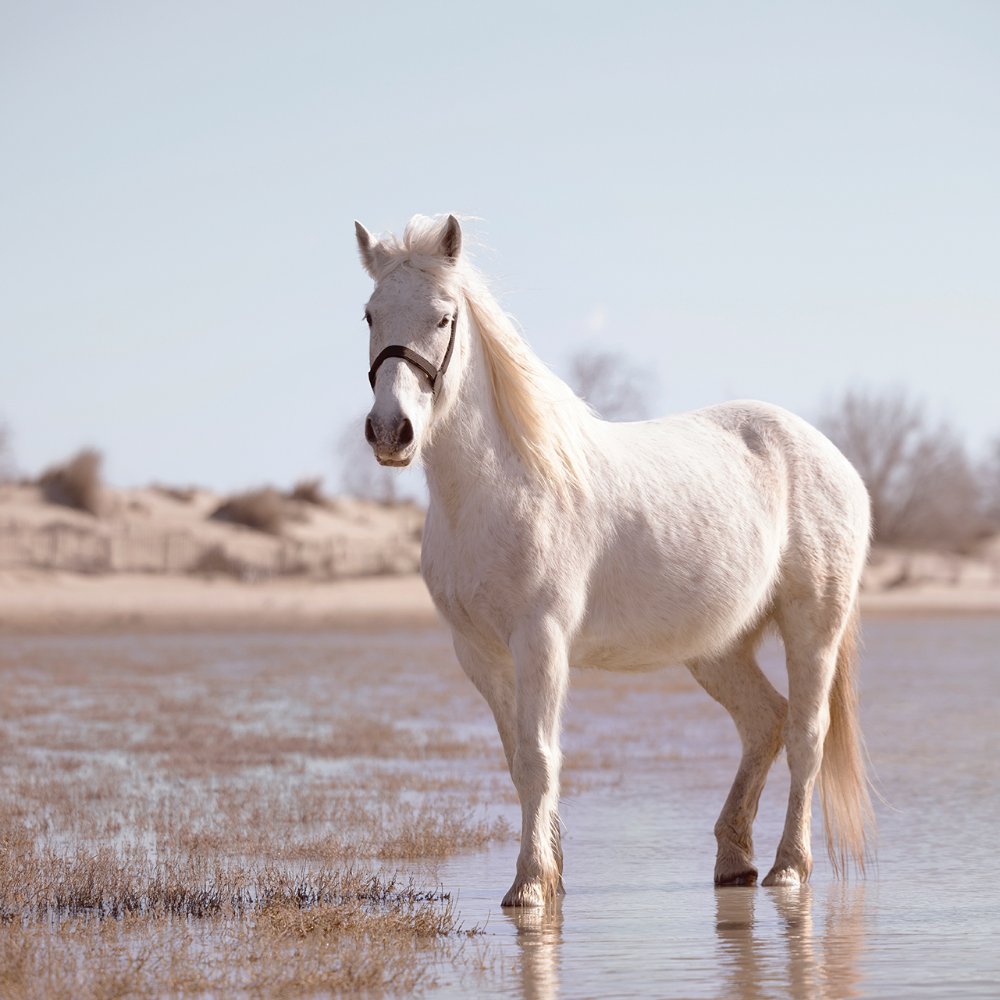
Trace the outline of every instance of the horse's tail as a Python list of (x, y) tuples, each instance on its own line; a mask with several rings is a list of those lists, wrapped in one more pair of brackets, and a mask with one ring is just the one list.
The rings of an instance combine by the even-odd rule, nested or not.
[(858, 872), (864, 874), (866, 861), (870, 859), (870, 842), (876, 832), (866, 765), (867, 756), (859, 723), (858, 666), (857, 648), (859, 618), (856, 604), (849, 619), (839, 646), (835, 674), (829, 697), (830, 724), (825, 740), (818, 784), (825, 825), (828, 851), (836, 876), (846, 875), (849, 860), (853, 860)]

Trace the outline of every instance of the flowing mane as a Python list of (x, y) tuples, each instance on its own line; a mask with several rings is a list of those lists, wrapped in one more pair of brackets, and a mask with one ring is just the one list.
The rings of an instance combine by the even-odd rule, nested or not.
[(447, 216), (435, 219), (419, 215), (410, 218), (401, 237), (390, 235), (382, 237), (375, 278), (378, 282), (400, 266), (409, 266), (428, 274), (441, 288), (461, 294), (467, 304), (474, 329), (478, 332), (496, 410), (503, 433), (528, 470), (565, 494), (574, 486), (586, 494), (590, 492), (583, 442), (591, 440), (596, 421), (589, 407), (531, 351), (495, 298), (484, 276), (463, 253), (455, 263), (444, 261), (437, 251)]

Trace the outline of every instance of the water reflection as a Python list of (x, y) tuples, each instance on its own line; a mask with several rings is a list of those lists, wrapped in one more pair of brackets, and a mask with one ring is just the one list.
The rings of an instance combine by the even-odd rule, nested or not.
[(859, 960), (864, 944), (864, 886), (833, 885), (820, 896), (807, 885), (787, 889), (732, 888), (716, 889), (716, 930), (729, 996), (743, 1000), (780, 996), (795, 1000), (808, 1000), (818, 997), (852, 998), (861, 995)]
[(521, 995), (525, 1000), (553, 1000), (559, 995), (559, 972), (558, 963), (563, 923), (562, 898), (543, 907), (521, 907), (504, 909), (504, 913), (514, 926), (519, 954), (522, 986)]

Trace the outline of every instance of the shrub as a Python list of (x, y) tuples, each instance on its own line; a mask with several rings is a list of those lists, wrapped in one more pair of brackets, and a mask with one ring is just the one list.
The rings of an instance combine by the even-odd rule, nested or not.
[(325, 507), (326, 501), (321, 491), (322, 482), (321, 478), (299, 480), (289, 495), (289, 499)]
[(282, 497), (274, 488), (268, 487), (258, 490), (250, 491), (231, 497), (217, 508), (210, 516), (213, 519), (242, 525), (273, 535), (280, 534), (284, 514)]
[(102, 457), (98, 451), (85, 448), (65, 464), (50, 467), (38, 480), (47, 501), (85, 511), (95, 515), (99, 514), (101, 494), (100, 472)]
[(221, 574), (241, 579), (246, 575), (247, 568), (244, 562), (229, 555), (221, 545), (215, 545), (204, 551), (189, 572), (208, 575)]

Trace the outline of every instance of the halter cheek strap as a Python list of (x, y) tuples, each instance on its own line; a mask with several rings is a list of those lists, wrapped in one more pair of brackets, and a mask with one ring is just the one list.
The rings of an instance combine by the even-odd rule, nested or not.
[(382, 363), (391, 358), (400, 358), (410, 363), (422, 371), (429, 381), (435, 399), (441, 379), (447, 370), (453, 353), (455, 339), (457, 315), (457, 310), (451, 322), (451, 330), (449, 342), (441, 365), (438, 369), (428, 360), (410, 348), (400, 345), (392, 345), (384, 349), (376, 358), (369, 372), (369, 379), (371, 386), (374, 391), (377, 372)]

